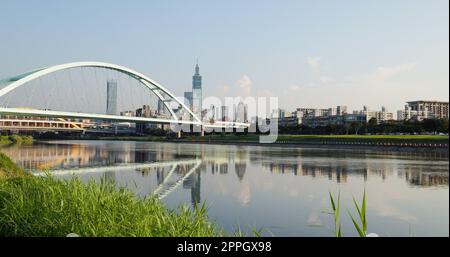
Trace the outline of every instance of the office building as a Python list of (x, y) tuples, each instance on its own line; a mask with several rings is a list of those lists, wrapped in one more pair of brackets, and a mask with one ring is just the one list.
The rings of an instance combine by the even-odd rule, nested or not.
[(108, 81), (107, 84), (107, 99), (106, 110), (106, 114), (111, 115), (117, 115), (117, 82), (113, 81)]
[(152, 113), (152, 111), (149, 105), (143, 105), (143, 107), (136, 110), (136, 117), (142, 117), (149, 118), (153, 116)]
[(234, 121), (237, 122), (246, 123), (248, 120), (248, 106), (246, 105), (241, 101), (242, 102), (239, 102), (237, 106), (234, 107), (234, 114), (235, 116)]
[(166, 112), (165, 113), (166, 108), (164, 102), (160, 99), (158, 99), (157, 115), (162, 116), (164, 116)]
[(135, 116), (135, 112), (133, 111), (122, 111), (121, 113), (120, 111), (120, 116), (124, 116), (131, 117)]
[(227, 106), (223, 106), (221, 107), (221, 111), (220, 120), (223, 121), (227, 121), (231, 120), (229, 118), (229, 110)]
[(184, 92), (184, 96), (185, 104), (191, 111), (193, 108), (193, 93), (191, 92)]
[(347, 106), (337, 106), (336, 109), (336, 114), (337, 116), (341, 116), (347, 114)]
[(192, 110), (201, 120), (202, 118), (202, 100), (203, 102), (202, 93), (202, 77), (199, 72), (199, 66), (197, 62), (195, 69), (195, 74), (193, 75), (192, 86)]
[(431, 101), (420, 100), (416, 101), (413, 101), (407, 102), (408, 106), (410, 107), (411, 111), (417, 111), (420, 117), (420, 114), (428, 114), (432, 117), (427, 117), (430, 118), (434, 118), (438, 119), (449, 118), (449, 102), (439, 101)]

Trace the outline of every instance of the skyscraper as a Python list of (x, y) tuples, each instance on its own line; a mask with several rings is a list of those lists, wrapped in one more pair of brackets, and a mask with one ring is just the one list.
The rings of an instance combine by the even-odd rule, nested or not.
[(192, 92), (187, 91), (185, 92), (184, 93), (185, 105), (192, 110), (193, 108), (193, 96)]
[(201, 120), (202, 116), (202, 77), (199, 72), (199, 66), (197, 62), (195, 69), (195, 73), (193, 77), (192, 88), (192, 110)]
[(165, 106), (162, 100), (160, 99), (158, 99), (158, 103), (157, 114), (160, 116), (165, 115)]
[(221, 113), (220, 120), (223, 121), (229, 121), (229, 119), (228, 106), (222, 106), (221, 109)]
[(108, 81), (107, 84), (107, 97), (106, 110), (106, 114), (111, 115), (117, 115), (117, 82), (113, 81)]
[(234, 106), (234, 121), (243, 123), (248, 121), (248, 116), (247, 118), (248, 112), (248, 106), (246, 105), (241, 101), (240, 101), (237, 106)]

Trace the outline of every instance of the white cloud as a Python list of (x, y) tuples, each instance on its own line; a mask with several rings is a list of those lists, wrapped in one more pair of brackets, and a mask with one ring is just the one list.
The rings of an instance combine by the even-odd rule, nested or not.
[(333, 83), (336, 81), (335, 79), (330, 77), (323, 76), (319, 78), (319, 81), (324, 84)]
[(238, 200), (242, 206), (246, 206), (250, 203), (252, 196), (250, 186), (248, 182), (246, 181), (244, 181), (240, 186), (237, 196)]
[(252, 84), (253, 84), (251, 80), (247, 75), (243, 75), (238, 81), (239, 93), (240, 96), (248, 96), (251, 94), (252, 88)]
[(321, 57), (308, 57), (306, 62), (307, 62), (308, 65), (313, 69), (315, 69), (319, 67), (321, 59)]
[(370, 73), (355, 75), (347, 77), (347, 82), (352, 82), (370, 84), (379, 84), (388, 80), (401, 74), (416, 69), (416, 62), (410, 62), (408, 63), (400, 64), (395, 66), (387, 67), (379, 67), (374, 71)]
[(316, 212), (311, 212), (309, 216), (307, 221), (307, 225), (310, 226), (321, 226), (323, 225), (321, 221), (318, 213)]
[(408, 71), (412, 70), (416, 67), (416, 63), (414, 62), (409, 62), (411, 63), (406, 63), (402, 64), (392, 67), (378, 67), (375, 73), (375, 77), (380, 80), (386, 80), (399, 74)]
[(271, 91), (267, 89), (262, 89), (257, 91), (256, 96), (261, 97), (272, 97), (276, 95)]
[(300, 90), (300, 86), (298, 85), (294, 85), (296, 84), (292, 85), (288, 88), (292, 91), (299, 91)]
[(225, 92), (229, 91), (230, 87), (228, 85), (224, 85), (222, 89), (224, 90), (222, 91), (227, 91)]

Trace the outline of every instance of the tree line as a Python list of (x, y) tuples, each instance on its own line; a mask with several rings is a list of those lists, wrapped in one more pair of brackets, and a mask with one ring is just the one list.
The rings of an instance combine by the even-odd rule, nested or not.
[(331, 124), (319, 127), (312, 127), (302, 124), (295, 126), (287, 126), (279, 127), (279, 133), (284, 134), (379, 134), (402, 133), (408, 134), (419, 133), (449, 133), (449, 119), (425, 119), (421, 121), (412, 121), (388, 122), (378, 123), (374, 117), (366, 123), (358, 122), (357, 121), (340, 125)]

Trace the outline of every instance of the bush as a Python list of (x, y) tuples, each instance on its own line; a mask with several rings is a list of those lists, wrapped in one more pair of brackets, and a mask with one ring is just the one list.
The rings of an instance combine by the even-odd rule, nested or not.
[(11, 135), (9, 136), (0, 136), (0, 145), (20, 144), (26, 144), (28, 145), (33, 143), (33, 137), (31, 136), (12, 135)]

